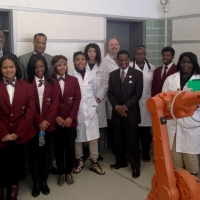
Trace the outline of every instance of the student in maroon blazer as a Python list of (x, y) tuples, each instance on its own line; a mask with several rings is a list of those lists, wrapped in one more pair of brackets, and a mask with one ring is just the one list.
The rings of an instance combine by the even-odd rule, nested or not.
[(0, 200), (4, 199), (4, 192), (3, 187), (7, 187), (7, 192), (6, 199), (13, 200), (17, 200), (18, 190), (19, 186), (20, 172), (21, 165), (25, 148), (25, 143), (33, 137), (35, 133), (35, 129), (33, 124), (33, 120), (35, 113), (35, 102), (34, 95), (32, 90), (32, 86), (25, 82), (20, 80), (21, 78), (21, 71), (18, 65), (16, 58), (11, 55), (6, 55), (0, 58), (0, 161), (1, 159), (0, 168)]
[[(57, 82), (51, 78), (48, 77), (48, 70), (47, 63), (44, 56), (37, 54), (33, 54), (30, 59), (27, 67), (28, 81), (33, 87), (34, 95), (35, 93), (36, 113), (34, 123), (37, 130), (35, 137), (29, 142), (29, 158), (30, 170), (33, 182), (32, 196), (37, 197), (40, 193), (40, 189), (44, 195), (50, 194), (50, 190), (47, 184), (47, 180), (49, 172), (50, 162), (50, 153), (52, 141), (53, 133), (56, 127), (55, 119), (57, 115), (58, 109), (58, 98), (59, 92)], [(44, 138), (45, 136), (45, 146), (39, 146), (39, 138), (38, 131), (44, 131), (45, 133)]]
[(81, 94), (79, 84), (77, 78), (72, 76), (68, 75), (67, 70), (68, 69), (67, 64), (67, 57), (60, 55), (56, 55), (58, 56), (54, 56), (51, 63), (54, 68), (53, 78), (55, 78), (60, 86), (59, 89), (59, 106), (58, 113), (56, 118), (57, 126), (53, 141), (54, 141), (54, 153), (58, 170), (60, 175), (57, 182), (59, 186), (65, 185), (65, 180), (69, 185), (75, 183), (72, 175), (72, 171), (74, 163), (75, 155), (75, 145), (77, 121), (77, 116), (80, 102), (81, 98)]
[(156, 95), (162, 91), (162, 87), (166, 78), (171, 75), (177, 72), (176, 66), (173, 62), (173, 59), (175, 54), (175, 50), (171, 47), (164, 47), (162, 50), (161, 55), (162, 53), (162, 58), (164, 65), (159, 67), (154, 70), (154, 74), (153, 77), (151, 93), (152, 97)]

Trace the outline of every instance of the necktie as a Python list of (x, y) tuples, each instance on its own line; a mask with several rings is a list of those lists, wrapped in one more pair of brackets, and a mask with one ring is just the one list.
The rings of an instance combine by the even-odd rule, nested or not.
[(125, 72), (123, 70), (121, 73), (121, 83), (123, 83), (125, 78)]
[(162, 76), (162, 79), (161, 80), (163, 84), (166, 78), (167, 72), (168, 67), (166, 65), (164, 68), (164, 72)]
[(0, 59), (3, 55), (1, 51), (0, 50)]
[(39, 87), (43, 86), (41, 85), (44, 84), (45, 86), (44, 81), (45, 80), (39, 80), (38, 88)]
[(14, 79), (11, 81), (5, 79), (6, 86), (9, 85), (13, 86), (14, 88), (15, 86), (15, 79)]
[(58, 79), (60, 82), (60, 80), (65, 81), (64, 77), (60, 76)]

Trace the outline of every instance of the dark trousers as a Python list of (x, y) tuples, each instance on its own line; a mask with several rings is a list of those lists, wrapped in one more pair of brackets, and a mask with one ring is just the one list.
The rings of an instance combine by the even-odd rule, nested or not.
[(12, 141), (8, 142), (5, 148), (0, 148), (0, 161), (1, 159), (0, 166), (0, 186), (8, 187), (9, 186), (14, 185), (18, 185), (19, 183), (20, 177), (21, 165), (25, 149), (25, 145), (24, 144), (20, 145), (16, 144), (14, 141), (10, 142)]
[(59, 172), (60, 176), (62, 174), (71, 174), (74, 165), (75, 155), (75, 140), (77, 135), (75, 127), (71, 128), (57, 126), (56, 131), (54, 135), (53, 141), (54, 143), (54, 152), (57, 168)]
[(141, 126), (138, 127), (139, 133), (139, 134), (141, 142), (142, 152), (143, 154), (148, 153), (149, 153), (150, 149), (150, 145), (152, 141), (151, 128), (152, 127), (139, 127)]
[(107, 119), (107, 140), (109, 141), (107, 141), (109, 148), (110, 146), (113, 150), (114, 155), (115, 154), (115, 150), (114, 137), (113, 122), (111, 120)]
[(29, 162), (30, 170), (32, 178), (34, 184), (41, 182), (46, 182), (49, 174), (50, 159), (50, 155), (52, 143), (53, 131), (51, 132), (45, 132), (45, 145), (43, 146), (39, 146), (39, 139), (38, 132), (29, 142)]
[(115, 148), (116, 164), (122, 165), (126, 165), (127, 163), (126, 154), (130, 155), (129, 156), (129, 159), (132, 169), (139, 169), (140, 167), (140, 163), (139, 146), (139, 142), (138, 125), (129, 125), (122, 121), (122, 123), (113, 123), (114, 136), (115, 144)]

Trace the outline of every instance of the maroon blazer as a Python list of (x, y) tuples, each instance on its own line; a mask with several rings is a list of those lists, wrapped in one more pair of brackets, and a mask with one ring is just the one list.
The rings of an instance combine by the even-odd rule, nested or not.
[(162, 68), (164, 66), (161, 66), (155, 69), (154, 71), (152, 84), (151, 95), (152, 97), (158, 94), (159, 93), (161, 93), (163, 84), (166, 78), (171, 75), (177, 72), (176, 66), (177, 65), (173, 64), (170, 69), (169, 69), (163, 82), (162, 84), (161, 78)]
[[(72, 118), (73, 119), (72, 123), (70, 127), (76, 127), (77, 125), (77, 116), (80, 102), (81, 98), (81, 93), (79, 85), (77, 78), (74, 77), (69, 75), (65, 75), (65, 85), (63, 95), (62, 94), (60, 86), (59, 89), (59, 101), (58, 116), (62, 117), (64, 120), (68, 117)], [(59, 81), (56, 79), (58, 83), (59, 85)]]
[(36, 106), (36, 113), (34, 121), (38, 131), (39, 131), (39, 125), (45, 120), (49, 122), (50, 124), (50, 126), (45, 130), (49, 132), (55, 130), (56, 126), (56, 122), (55, 119), (57, 115), (58, 110), (59, 98), (59, 92), (57, 83), (53, 78), (52, 80), (54, 81), (54, 85), (51, 85), (45, 78), (45, 84), (43, 98), (42, 110), (42, 114), (40, 114), (40, 108), (38, 92), (36, 83), (35, 78), (32, 84), (34, 89), (34, 90)]
[(17, 80), (15, 86), (15, 90), (13, 99), (12, 106), (10, 105), (9, 96), (7, 91), (6, 86), (3, 80), (0, 80), (0, 148), (2, 148), (6, 146), (7, 142), (2, 142), (1, 139), (8, 134), (14, 133), (18, 135), (19, 137), (14, 141), (18, 144), (22, 144), (26, 142), (32, 138), (35, 135), (36, 131), (34, 126), (33, 121), (35, 114), (35, 99), (32, 86), (29, 84), (21, 80)]

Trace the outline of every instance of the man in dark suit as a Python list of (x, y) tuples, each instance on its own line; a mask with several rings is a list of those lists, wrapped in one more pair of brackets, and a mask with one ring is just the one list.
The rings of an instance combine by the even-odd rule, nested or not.
[(132, 177), (137, 179), (140, 175), (140, 160), (139, 147), (138, 124), (141, 122), (140, 115), (139, 101), (142, 95), (143, 87), (143, 74), (138, 70), (129, 67), (130, 57), (129, 53), (124, 50), (118, 51), (117, 58), (118, 64), (120, 68), (110, 73), (108, 92), (108, 97), (113, 109), (112, 110), (112, 117), (111, 119), (113, 123), (114, 133), (114, 137), (116, 153), (115, 154), (116, 158), (116, 162), (114, 165), (110, 165), (111, 168), (116, 169), (127, 166), (126, 154), (128, 154), (130, 163), (133, 170)]
[(18, 62), (22, 72), (22, 79), (26, 79), (27, 77), (27, 67), (30, 57), (34, 54), (40, 54), (44, 56), (47, 62), (49, 73), (49, 75), (52, 75), (53, 73), (53, 68), (51, 64), (51, 61), (53, 57), (50, 55), (43, 52), (46, 50), (46, 44), (47, 38), (45, 34), (41, 33), (38, 33), (34, 35), (34, 42), (33, 40), (34, 51), (31, 52), (18, 57)]
[(166, 78), (171, 75), (177, 72), (176, 66), (173, 62), (173, 59), (175, 54), (175, 50), (171, 47), (164, 47), (162, 50), (161, 55), (162, 53), (162, 58), (164, 65), (159, 67), (158, 68), (154, 70), (154, 74), (153, 77), (151, 93), (152, 97), (158, 94), (159, 93), (161, 93), (163, 84), (164, 84)]
[(2, 28), (0, 28), (0, 58), (5, 55), (12, 55), (17, 59), (16, 55), (13, 54), (5, 51), (3, 49), (5, 42), (5, 36), (4, 32)]

